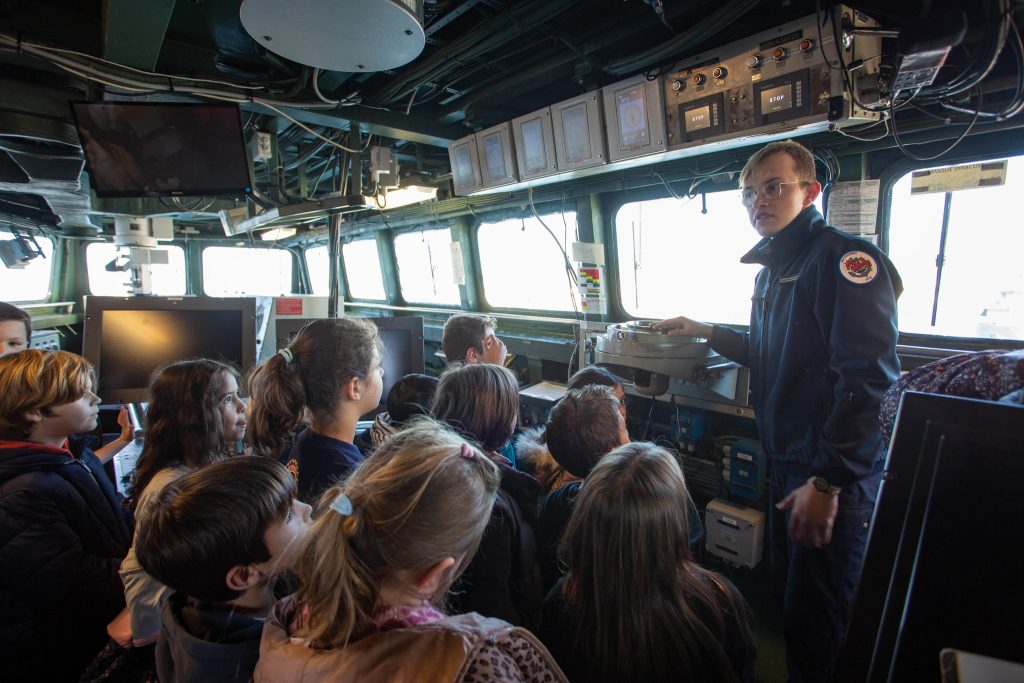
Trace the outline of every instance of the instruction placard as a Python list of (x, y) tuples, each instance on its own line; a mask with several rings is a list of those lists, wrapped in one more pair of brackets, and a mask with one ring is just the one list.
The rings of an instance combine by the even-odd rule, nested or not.
[(583, 312), (593, 314), (606, 314), (608, 309), (604, 289), (603, 267), (579, 267), (578, 272), (578, 280)]
[(854, 181), (835, 183), (830, 192), (828, 200), (827, 223), (851, 234), (863, 236), (875, 235), (880, 183), (878, 179)]
[(599, 266), (605, 265), (605, 256), (604, 245), (600, 243), (578, 242), (572, 242), (572, 250), (573, 260), (577, 262), (592, 264)]
[(460, 242), (454, 241), (450, 243), (450, 247), (453, 279), (454, 284), (459, 285), (466, 285), (465, 272), (462, 251)]

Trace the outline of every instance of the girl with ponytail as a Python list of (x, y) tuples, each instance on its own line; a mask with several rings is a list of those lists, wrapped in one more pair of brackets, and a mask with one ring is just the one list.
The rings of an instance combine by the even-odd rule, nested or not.
[[(249, 433), (254, 454), (280, 459), (297, 478), (299, 500), (314, 503), (323, 491), (346, 477), (364, 459), (354, 442), (357, 421), (362, 415), (376, 408), (380, 401), (383, 386), (382, 355), (383, 348), (376, 327), (372, 322), (358, 318), (342, 317), (314, 321), (304, 327), (288, 346), (256, 368), (250, 379)], [(311, 417), (310, 426), (299, 435), (290, 450), (282, 452), (288, 435), (295, 429), (307, 409)]]
[(472, 614), (448, 617), (442, 612), (445, 592), (474, 554), (489, 519), (499, 484), (498, 466), (462, 438), (427, 418), (418, 418), (388, 439), (340, 485), (324, 493), (322, 508), (295, 566), (300, 588), (295, 595), (278, 603), (264, 631), (261, 654), (253, 679), (257, 682), (388, 680), (398, 682), (428, 679), (440, 681), (565, 681), (544, 647), (529, 633), (501, 621)]

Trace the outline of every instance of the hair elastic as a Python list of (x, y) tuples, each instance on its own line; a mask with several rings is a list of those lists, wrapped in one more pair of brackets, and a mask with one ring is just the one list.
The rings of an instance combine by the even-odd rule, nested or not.
[(345, 493), (341, 492), (335, 498), (330, 505), (330, 509), (344, 517), (351, 515), (353, 511), (353, 506), (351, 501)]
[(294, 360), (294, 356), (292, 352), (289, 347), (284, 347), (277, 353), (285, 359), (286, 364), (291, 364)]
[(474, 459), (475, 453), (472, 448), (469, 444), (464, 442), (462, 445), (460, 453), (461, 457), (468, 459)]

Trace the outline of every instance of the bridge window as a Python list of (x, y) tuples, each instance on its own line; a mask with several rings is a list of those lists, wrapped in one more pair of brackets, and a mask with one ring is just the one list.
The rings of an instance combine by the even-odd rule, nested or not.
[(452, 305), (458, 306), (460, 302), (459, 290), (454, 278), (451, 246), (452, 242), (450, 230), (446, 228), (406, 233), (395, 237), (394, 246), (402, 297), (406, 302), (413, 303)]
[(902, 332), (946, 336), (1024, 340), (1024, 271), (1019, 264), (1024, 249), (1024, 233), (1019, 224), (1020, 197), (1024, 195), (1024, 157), (1009, 158), (1005, 185), (944, 193), (911, 194), (912, 173), (902, 176), (892, 188), (889, 235), (889, 255), (903, 279), (904, 291), (899, 301), (899, 327)]
[(319, 296), (327, 296), (329, 293), (329, 271), (328, 248), (326, 245), (308, 248), (304, 251), (304, 255), (312, 289), (313, 294)]
[(276, 296), (290, 293), (292, 288), (292, 253), (284, 249), (210, 246), (205, 248), (202, 253), (203, 275), (203, 288), (206, 295), (220, 297), (247, 296)]
[(363, 239), (343, 244), (342, 253), (349, 294), (352, 299), (386, 300), (386, 295), (377, 243), (376, 239)]
[[(9, 268), (0, 264), (0, 300), (10, 302), (31, 302), (45, 300), (49, 294), (52, 264), (53, 242), (47, 237), (36, 234), (35, 239), (43, 255), (30, 261), (22, 268)], [(2, 232), (0, 236), (0, 243), (14, 240), (13, 234)]]
[(552, 236), (535, 217), (480, 224), (477, 234), (478, 248), (485, 300), (493, 307), (553, 311), (572, 311), (577, 294), (575, 275), (568, 269), (563, 251), (578, 239), (575, 211), (546, 215), (542, 217)]
[(761, 266), (740, 264), (739, 260), (759, 239), (751, 226), (738, 189), (706, 194), (707, 213), (703, 213), (702, 197), (681, 200), (670, 198), (627, 203), (618, 210), (615, 222), (621, 303), (630, 316), (655, 319), (683, 315), (694, 319), (717, 323), (748, 324), (754, 279)]
[[(119, 250), (113, 243), (95, 242), (86, 246), (86, 258), (90, 292), (94, 295), (105, 296), (121, 296), (130, 294), (130, 270), (108, 270), (107, 266), (113, 262), (124, 268), (129, 254), (129, 249)], [(186, 294), (186, 274), (184, 250), (177, 246), (168, 245), (159, 247), (159, 251), (166, 251), (168, 256), (168, 264), (155, 264), (150, 266), (151, 282), (151, 293), (160, 296), (180, 296)]]

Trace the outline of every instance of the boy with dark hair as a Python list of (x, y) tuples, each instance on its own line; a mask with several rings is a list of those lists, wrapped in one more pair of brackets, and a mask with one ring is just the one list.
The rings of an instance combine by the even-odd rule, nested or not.
[(283, 466), (270, 459), (240, 456), (205, 466), (164, 487), (136, 532), (136, 553), (142, 567), (152, 576), (174, 591), (162, 607), (162, 626), (156, 653), (157, 670), (161, 683), (215, 681), (250, 681), (257, 660), (262, 629), (275, 601), (274, 588), (278, 575), (290, 569), (309, 525), (311, 506), (295, 499), (295, 480)]
[(106, 626), (126, 604), (118, 569), (130, 545), (129, 525), (116, 491), (93, 452), (85, 448), (77, 457), (68, 449), (68, 436), (95, 429), (100, 399), (91, 389), (95, 379), (91, 365), (83, 358), (69, 352), (26, 350), (0, 358), (0, 577), (0, 650), (4, 655), (4, 680), (76, 681), (107, 638)]
[(492, 317), (460, 313), (450, 317), (444, 325), (441, 345), (448, 363), (465, 362), (470, 364), (479, 363), (487, 363), (503, 365), (508, 353), (503, 342), (495, 334), (496, 322)]
[(598, 385), (611, 387), (614, 395), (620, 401), (620, 411), (625, 419), (626, 417), (625, 393), (621, 380), (610, 371), (603, 367), (595, 365), (591, 365), (580, 369), (570, 377), (567, 386), (568, 391), (579, 389), (591, 385)]
[(0, 301), (0, 356), (21, 351), (27, 348), (31, 339), (32, 329), (31, 316), (25, 311), (13, 305)]
[(365, 456), (369, 456), (388, 436), (402, 427), (407, 420), (419, 415), (429, 415), (429, 409), (439, 380), (435, 377), (416, 373), (412, 373), (404, 376), (395, 382), (390, 389), (386, 402), (387, 412), (377, 415), (372, 425), (357, 435), (354, 443)]
[[(601, 458), (616, 447), (630, 443), (624, 419), (620, 411), (620, 403), (609, 386), (589, 385), (577, 390), (571, 391), (553, 408), (546, 425), (545, 431), (548, 448), (561, 467), (581, 480), (586, 477)], [(557, 561), (558, 548), (572, 512), (582, 481), (573, 481), (552, 492), (545, 498), (539, 518), (538, 533), (541, 548), (540, 562), (546, 590), (550, 589), (560, 576)]]

